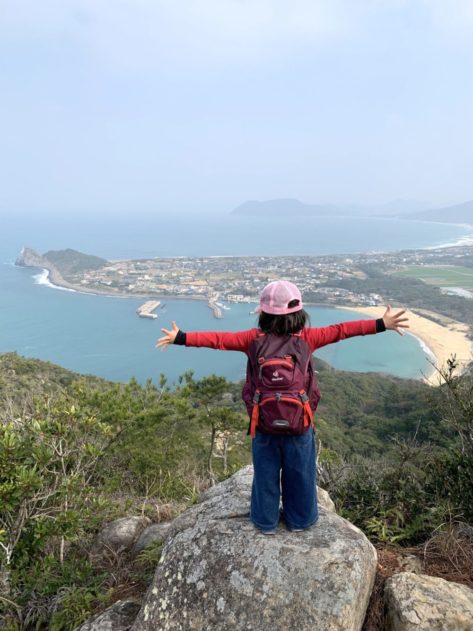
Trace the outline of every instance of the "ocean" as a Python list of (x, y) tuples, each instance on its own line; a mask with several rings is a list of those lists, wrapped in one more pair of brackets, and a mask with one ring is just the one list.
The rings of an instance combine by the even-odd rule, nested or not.
[[(235, 381), (244, 377), (245, 357), (240, 353), (172, 347), (161, 353), (154, 346), (162, 327), (168, 327), (174, 319), (183, 330), (241, 330), (255, 326), (256, 316), (250, 314), (251, 304), (230, 305), (222, 320), (215, 320), (205, 302), (182, 300), (166, 300), (157, 320), (139, 319), (134, 312), (142, 299), (98, 296), (57, 289), (47, 284), (44, 272), (13, 266), (14, 260), (23, 246), (31, 247), (42, 253), (49, 249), (73, 248), (110, 259), (139, 258), (157, 256), (293, 255), (315, 255), (422, 248), (465, 242), (471, 239), (472, 230), (464, 226), (374, 218), (330, 217), (321, 219), (297, 218), (267, 220), (242, 216), (209, 214), (196, 215), (124, 216), (96, 219), (47, 219), (43, 217), (11, 218), (0, 234), (0, 352), (15, 351), (22, 355), (51, 361), (78, 372), (98, 375), (115, 381), (127, 381), (133, 376), (142, 382), (149, 378), (158, 381), (160, 373), (164, 373), (172, 384), (188, 369), (193, 369), (197, 378), (214, 372)], [(388, 332), (382, 335), (351, 339), (317, 350), (316, 355), (339, 369), (382, 372), (416, 379), (430, 371), (429, 355), (416, 338)], [(313, 326), (323, 326), (345, 320), (361, 318), (359, 314), (330, 308), (308, 307)]]

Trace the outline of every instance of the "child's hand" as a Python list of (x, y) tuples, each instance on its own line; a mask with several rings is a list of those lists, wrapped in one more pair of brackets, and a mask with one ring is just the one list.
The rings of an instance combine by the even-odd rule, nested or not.
[(173, 344), (177, 334), (179, 330), (179, 328), (173, 320), (172, 325), (172, 330), (167, 330), (163, 328), (160, 330), (166, 335), (158, 340), (155, 345), (157, 349), (158, 347), (162, 351), (166, 349), (168, 345)]
[(391, 312), (391, 305), (388, 304), (386, 311), (383, 316), (383, 320), (387, 330), (393, 330), (400, 334), (400, 335), (404, 335), (404, 331), (400, 330), (403, 328), (409, 328), (409, 325), (401, 323), (408, 321), (407, 317), (402, 318), (401, 316), (407, 311), (403, 310), (395, 314)]

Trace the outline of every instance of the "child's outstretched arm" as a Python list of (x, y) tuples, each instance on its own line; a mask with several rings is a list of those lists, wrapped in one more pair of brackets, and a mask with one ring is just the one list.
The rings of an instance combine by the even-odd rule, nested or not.
[(324, 327), (304, 329), (303, 334), (305, 338), (313, 350), (332, 343), (355, 336), (375, 334), (387, 330), (393, 330), (403, 336), (404, 332), (402, 329), (409, 327), (405, 323), (409, 318), (403, 317), (405, 310), (393, 314), (389, 304), (382, 318), (365, 320), (357, 320), (344, 322)]
[(172, 321), (172, 329), (168, 330), (163, 328), (161, 330), (165, 335), (156, 341), (156, 347), (163, 351), (171, 344), (184, 345), (190, 347), (203, 347), (212, 348), (220, 350), (230, 350), (247, 352), (249, 344), (256, 336), (258, 332), (257, 329), (253, 329), (237, 332), (190, 332), (186, 333), (179, 329), (176, 323)]

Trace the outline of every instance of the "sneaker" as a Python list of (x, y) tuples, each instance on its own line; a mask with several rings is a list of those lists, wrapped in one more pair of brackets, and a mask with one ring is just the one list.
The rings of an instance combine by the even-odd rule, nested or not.
[(272, 529), (270, 530), (261, 530), (262, 533), (266, 535), (275, 535), (276, 533), (276, 529)]
[(305, 530), (302, 528), (294, 528), (290, 529), (290, 532), (302, 532)]

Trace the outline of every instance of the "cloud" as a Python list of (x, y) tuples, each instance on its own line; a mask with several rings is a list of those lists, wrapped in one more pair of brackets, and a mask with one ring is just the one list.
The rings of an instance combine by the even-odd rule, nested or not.
[(349, 29), (354, 15), (353, 4), (343, 0), (215, 0), (113, 0), (77, 0), (73, 2), (64, 0), (3, 0), (0, 33), (11, 40), (29, 39), (35, 41), (43, 39), (68, 38), (103, 61), (125, 66), (151, 66), (169, 61), (187, 63), (192, 65), (202, 63), (219, 65), (223, 62), (244, 63), (284, 56), (285, 49), (292, 46), (316, 45), (343, 36)]
[(26, 41), (35, 45), (67, 42), (93, 63), (101, 64), (120, 72), (138, 71), (157, 68), (166, 69), (205, 67), (209, 68), (230, 65), (262, 65), (268, 61), (285, 61), (288, 57), (311, 48), (316, 50), (336, 46), (353, 35), (367, 29), (366, 38), (381, 36), (392, 15), (400, 15), (406, 22), (420, 8), (427, 12), (424, 22), (418, 24), (420, 30), (433, 28), (454, 40), (458, 34), (471, 33), (473, 25), (473, 0), (172, 0), (41, 0), (0, 0), (0, 39), (22, 43)]

